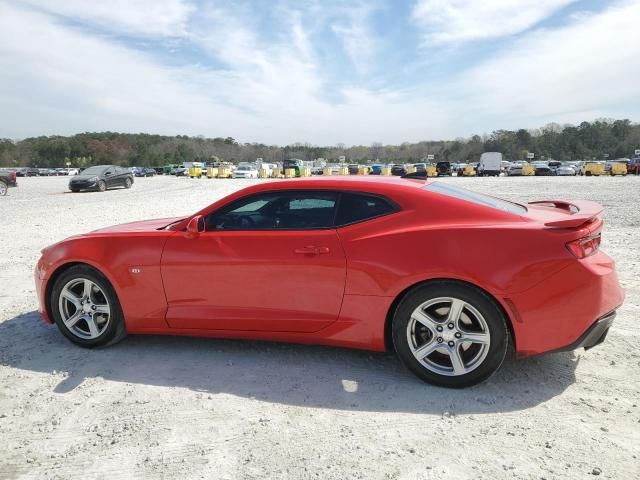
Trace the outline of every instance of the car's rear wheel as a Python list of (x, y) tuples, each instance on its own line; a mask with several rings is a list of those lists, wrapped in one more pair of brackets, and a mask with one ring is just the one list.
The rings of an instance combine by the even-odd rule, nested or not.
[(495, 301), (482, 291), (467, 284), (451, 281), (437, 281), (416, 287), (407, 293), (399, 305), (393, 318), (392, 333), (395, 349), (403, 363), (415, 374), (426, 382), (445, 387), (462, 388), (482, 382), (493, 374), (503, 362), (508, 347), (508, 332), (504, 315)]
[(91, 267), (83, 265), (79, 265), (70, 268), (61, 274), (56, 280), (51, 291), (49, 307), (54, 320), (61, 332), (75, 344), (88, 348), (102, 346), (115, 343), (123, 338), (126, 334), (122, 312), (117, 296), (109, 282), (99, 273)]
[(101, 180), (98, 184), (98, 190), (101, 192), (105, 192), (107, 187), (105, 182)]

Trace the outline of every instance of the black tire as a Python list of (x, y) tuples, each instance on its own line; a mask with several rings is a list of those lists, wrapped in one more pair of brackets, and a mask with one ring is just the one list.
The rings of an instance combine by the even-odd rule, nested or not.
[(0, 181), (0, 196), (6, 196), (8, 192), (8, 184), (5, 182), (1, 180)]
[[(509, 341), (507, 326), (505, 316), (496, 302), (484, 292), (468, 284), (454, 281), (444, 280), (431, 282), (414, 287), (403, 298), (395, 312), (392, 325), (392, 337), (395, 349), (400, 359), (407, 368), (424, 381), (438, 386), (454, 388), (465, 388), (479, 383), (485, 380), (498, 370), (505, 357)], [(410, 327), (412, 313), (423, 303), (441, 297), (449, 297), (459, 299), (470, 305), (480, 313), (486, 323), (490, 337), (489, 347), (483, 360), (467, 373), (459, 375), (448, 375), (434, 372), (418, 361), (412, 352), (409, 342), (407, 331)], [(428, 355), (441, 355), (438, 351)]]
[(71, 189), (71, 192), (73, 193), (77, 193), (81, 190), (75, 189)]
[[(108, 280), (100, 273), (92, 267), (85, 265), (76, 265), (63, 272), (56, 280), (51, 290), (49, 301), (50, 310), (52, 317), (62, 334), (75, 344), (86, 348), (91, 348), (112, 345), (122, 340), (127, 335), (121, 307), (115, 291)], [(104, 331), (95, 339), (83, 339), (72, 332), (63, 322), (59, 306), (59, 300), (61, 292), (65, 285), (75, 279), (87, 279), (99, 286), (107, 299), (112, 311), (109, 321)]]
[(124, 187), (127, 189), (131, 188), (132, 184), (130, 177), (125, 179)]
[(101, 180), (98, 183), (98, 191), (101, 192), (105, 192), (107, 188), (107, 186), (105, 182)]

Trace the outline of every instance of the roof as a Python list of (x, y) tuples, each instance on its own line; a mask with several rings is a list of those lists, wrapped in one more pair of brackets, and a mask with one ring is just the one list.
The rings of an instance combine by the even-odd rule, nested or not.
[(271, 182), (261, 185), (268, 185), (273, 188), (274, 183), (284, 188), (305, 188), (358, 189), (368, 186), (381, 187), (386, 186), (404, 188), (418, 188), (422, 187), (427, 183), (423, 180), (405, 179), (395, 176), (361, 175), (343, 176), (320, 176), (281, 180), (277, 182)]

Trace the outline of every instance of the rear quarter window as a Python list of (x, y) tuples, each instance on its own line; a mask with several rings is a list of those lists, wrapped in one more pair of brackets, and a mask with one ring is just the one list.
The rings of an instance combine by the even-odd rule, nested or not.
[(356, 193), (348, 193), (346, 192), (341, 194), (336, 223), (338, 227), (364, 221), (393, 213), (399, 210), (398, 206), (389, 200), (381, 196)]
[(456, 198), (500, 210), (519, 215), (526, 214), (527, 208), (522, 205), (462, 188), (454, 185), (447, 184), (440, 182), (434, 182), (423, 187), (424, 189), (444, 195)]

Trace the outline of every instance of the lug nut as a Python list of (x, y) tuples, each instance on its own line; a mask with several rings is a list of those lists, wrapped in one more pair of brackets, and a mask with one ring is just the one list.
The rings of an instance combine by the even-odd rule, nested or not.
[(457, 338), (461, 338), (461, 336), (462, 336), (460, 332), (456, 332), (454, 336)]
[(453, 323), (449, 323), (448, 326), (449, 329), (453, 329), (454, 328), (454, 324)]
[(97, 308), (95, 307), (97, 306), (93, 305), (91, 306), (92, 310), (95, 310)]
[(443, 331), (443, 327), (441, 326), (437, 326), (436, 329), (438, 332), (442, 332)]
[(437, 340), (438, 343), (443, 343), (443, 339), (442, 337), (438, 337)]
[(449, 341), (448, 344), (449, 347), (452, 347), (456, 344), (452, 341)]

